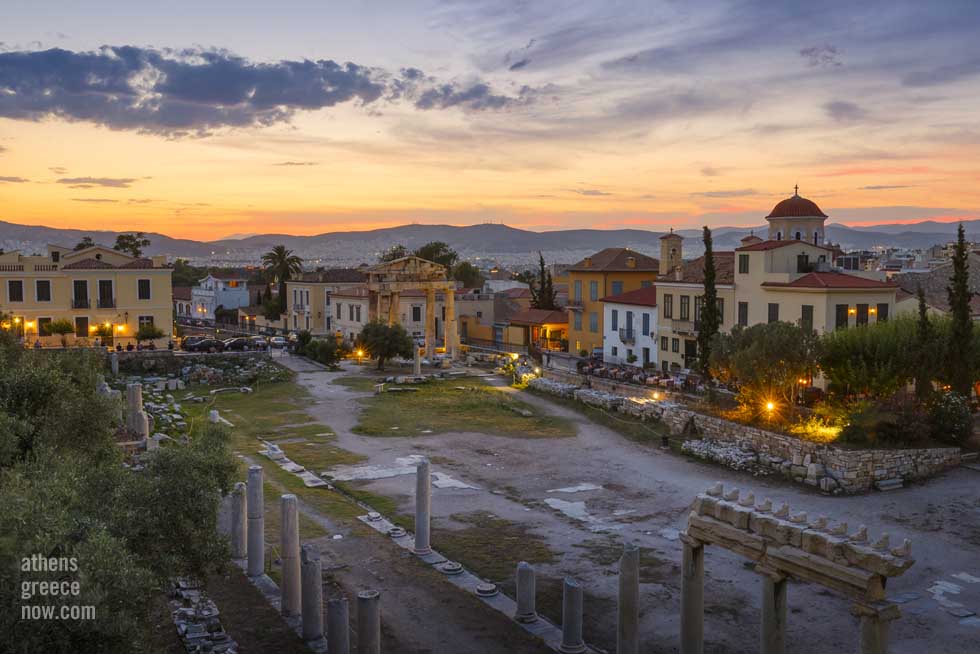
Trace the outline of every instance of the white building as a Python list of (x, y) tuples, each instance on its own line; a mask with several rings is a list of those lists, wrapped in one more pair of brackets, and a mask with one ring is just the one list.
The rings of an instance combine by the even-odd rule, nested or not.
[(657, 365), (657, 293), (655, 285), (602, 298), (603, 308), (603, 357), (605, 362), (638, 366)]
[[(339, 332), (346, 341), (355, 342), (363, 328), (369, 321), (369, 297), (367, 288), (352, 288), (331, 294), (331, 318), (335, 333)], [(399, 296), (399, 322), (411, 336), (417, 339), (424, 338), (425, 328), (425, 311), (426, 299), (423, 291), (402, 291)], [(437, 292), (435, 309), (436, 325), (436, 338), (440, 338), (444, 335), (445, 311), (444, 296)]]
[(218, 273), (211, 273), (199, 282), (198, 286), (193, 287), (191, 293), (192, 317), (202, 319), (215, 320), (215, 310), (219, 307), (232, 310), (249, 306), (250, 300), (245, 277), (240, 275), (226, 275)]

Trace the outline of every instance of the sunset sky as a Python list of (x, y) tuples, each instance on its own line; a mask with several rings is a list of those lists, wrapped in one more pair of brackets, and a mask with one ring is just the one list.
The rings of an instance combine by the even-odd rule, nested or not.
[(33, 225), (151, 231), (198, 239), (267, 232), (308, 234), (419, 222), (463, 225), (491, 221), (532, 229), (757, 225), (776, 201), (792, 194), (794, 183), (836, 221), (858, 224), (980, 218), (980, 2), (819, 2), (701, 2), (368, 0), (340, 2), (36, 1), (10, 0), (0, 21), (0, 220)]

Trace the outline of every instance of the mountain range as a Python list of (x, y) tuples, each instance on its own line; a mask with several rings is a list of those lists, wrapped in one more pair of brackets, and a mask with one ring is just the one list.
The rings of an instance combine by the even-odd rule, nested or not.
[[(179, 239), (156, 233), (145, 234), (152, 241), (145, 254), (187, 258), (195, 262), (254, 263), (273, 246), (281, 244), (294, 251), (308, 262), (318, 265), (350, 265), (375, 261), (378, 254), (396, 243), (413, 249), (432, 241), (445, 241), (466, 259), (493, 259), (502, 265), (533, 260), (540, 250), (549, 261), (572, 262), (592, 252), (608, 247), (628, 247), (656, 256), (659, 252), (659, 237), (665, 232), (636, 229), (605, 230), (578, 229), (535, 232), (498, 224), (463, 226), (412, 224), (366, 231), (332, 232), (309, 236), (278, 234), (238, 234), (214, 242)], [(846, 249), (865, 249), (875, 246), (919, 248), (947, 242), (955, 238), (957, 223), (926, 222), (853, 227), (837, 223), (827, 224), (826, 238)], [(86, 236), (98, 243), (112, 245), (120, 232), (30, 226), (0, 221), (0, 248), (6, 251), (42, 252), (48, 243), (72, 246)], [(720, 250), (737, 247), (741, 238), (751, 232), (764, 235), (767, 227), (761, 225), (754, 227), (721, 227), (712, 229), (715, 247)], [(683, 229), (676, 232), (685, 238), (684, 256), (695, 256), (701, 252), (701, 230)], [(969, 240), (980, 240), (980, 221), (964, 222)]]

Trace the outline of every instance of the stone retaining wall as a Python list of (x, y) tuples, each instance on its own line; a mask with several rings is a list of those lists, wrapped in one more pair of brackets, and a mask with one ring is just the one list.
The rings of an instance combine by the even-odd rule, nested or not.
[(545, 377), (567, 384), (587, 385), (592, 389), (575, 391), (573, 396), (578, 400), (620, 412), (644, 420), (660, 420), (674, 433), (724, 444), (733, 444), (756, 457), (756, 469), (783, 475), (795, 481), (818, 487), (827, 492), (859, 493), (873, 489), (876, 483), (907, 481), (926, 478), (960, 464), (960, 449), (955, 447), (903, 449), (853, 449), (811, 442), (789, 435), (758, 428), (699, 413), (671, 401), (650, 402), (653, 390), (603, 379), (589, 378), (579, 374), (546, 370)]

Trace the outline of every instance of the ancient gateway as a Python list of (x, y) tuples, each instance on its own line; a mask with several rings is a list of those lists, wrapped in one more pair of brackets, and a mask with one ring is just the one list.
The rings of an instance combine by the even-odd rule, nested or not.
[(369, 320), (386, 320), (390, 324), (398, 322), (399, 299), (402, 292), (421, 289), (425, 294), (425, 355), (431, 360), (435, 353), (436, 342), (436, 293), (443, 293), (445, 312), (445, 335), (444, 344), (447, 355), (455, 359), (459, 345), (455, 307), (455, 285), (448, 277), (446, 268), (439, 264), (414, 256), (408, 256), (371, 267), (366, 271), (369, 296)]

